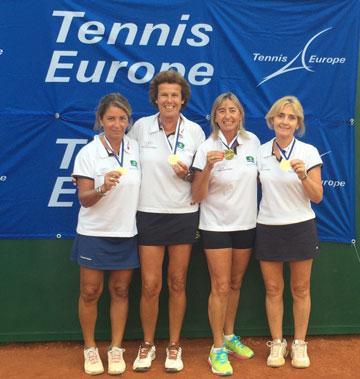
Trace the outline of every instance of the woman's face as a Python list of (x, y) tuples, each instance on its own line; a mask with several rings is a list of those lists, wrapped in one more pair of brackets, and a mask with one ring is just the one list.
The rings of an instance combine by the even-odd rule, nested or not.
[(107, 109), (104, 114), (100, 120), (102, 126), (103, 126), (106, 137), (110, 140), (120, 140), (122, 139), (129, 122), (128, 116), (126, 112), (122, 109), (116, 106), (110, 105)]
[(240, 123), (242, 118), (242, 114), (240, 110), (233, 101), (229, 99), (225, 99), (217, 108), (215, 114), (215, 121), (219, 127), (221, 131), (225, 134), (234, 134), (238, 131)]
[(158, 87), (158, 93), (156, 101), (160, 114), (160, 116), (167, 117), (178, 117), (180, 113), (182, 105), (184, 101), (182, 98), (181, 87), (178, 83), (161, 83)]
[(299, 128), (299, 123), (298, 118), (295, 113), (291, 105), (287, 105), (273, 118), (273, 127), (277, 138), (286, 139), (292, 139), (296, 130)]

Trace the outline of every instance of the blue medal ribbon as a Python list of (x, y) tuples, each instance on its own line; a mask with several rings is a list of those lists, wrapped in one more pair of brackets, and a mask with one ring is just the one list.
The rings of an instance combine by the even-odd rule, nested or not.
[(229, 150), (233, 150), (236, 155), (236, 149), (239, 144), (237, 140), (238, 136), (238, 134), (236, 135), (230, 143), (228, 146), (228, 144), (224, 142), (223, 137), (222, 139), (223, 135), (221, 131), (220, 130), (219, 137), (219, 138), (223, 145)]
[(123, 138), (120, 145), (120, 149), (119, 153), (121, 154), (117, 155), (116, 152), (112, 149), (111, 145), (105, 135), (104, 133), (104, 139), (105, 141), (107, 146), (112, 153), (114, 157), (118, 163), (120, 167), (123, 167), (124, 153), (124, 141)]
[(288, 154), (287, 156), (286, 154), (286, 150), (281, 148), (277, 142), (275, 139), (275, 142), (276, 144), (282, 157), (286, 160), (290, 160), (289, 159), (292, 153), (296, 140), (295, 137), (292, 144), (292, 145)]
[[(176, 155), (176, 152), (179, 138), (180, 130), (180, 126), (181, 118), (179, 117), (176, 128), (175, 133), (175, 144), (173, 147), (171, 144), (168, 137), (165, 132), (164, 128), (162, 128), (163, 133), (171, 154)], [(161, 123), (160, 124), (161, 126)]]

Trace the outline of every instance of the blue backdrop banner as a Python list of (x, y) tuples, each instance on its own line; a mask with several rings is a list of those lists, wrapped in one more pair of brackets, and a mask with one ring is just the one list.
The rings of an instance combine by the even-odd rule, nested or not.
[(272, 136), (264, 121), (264, 117), (271, 104), (281, 96), (292, 94), (298, 97), (304, 106), (307, 131), (303, 139), (317, 147), (323, 159), (324, 201), (315, 207), (320, 237), (323, 241), (350, 242), (355, 236), (354, 126), (360, 19), (360, 2), (356, 0), (299, 1), (273, 0), (262, 1), (240, 0), (110, 0), (5, 0), (0, 2), (0, 147), (1, 151), (0, 170), (0, 238), (68, 238), (74, 236), (79, 208), (76, 191), (70, 177), (76, 153), (93, 137), (94, 111), (100, 97), (109, 92), (120, 92), (128, 98), (134, 110), (134, 119), (155, 112), (148, 99), (149, 83), (157, 72), (173, 68), (181, 72), (191, 85), (192, 97), (184, 113), (209, 133), (208, 117), (214, 97), (227, 90), (236, 93), (245, 106), (246, 126), (264, 142)]

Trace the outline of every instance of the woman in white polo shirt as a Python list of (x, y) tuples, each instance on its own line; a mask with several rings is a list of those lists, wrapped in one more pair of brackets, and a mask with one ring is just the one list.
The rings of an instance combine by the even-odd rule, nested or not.
[(209, 318), (213, 336), (213, 345), (210, 352), (209, 361), (213, 373), (221, 375), (229, 375), (233, 372), (228, 357), (228, 352), (237, 358), (244, 359), (251, 358), (255, 353), (241, 342), (240, 338), (234, 335), (234, 326), (240, 295), (240, 289), (251, 254), (254, 242), (257, 211), (257, 177), (256, 156), (260, 144), (258, 138), (252, 133), (246, 131), (244, 127), (244, 109), (237, 97), (229, 91), (217, 97), (212, 107), (211, 118), (212, 134), (198, 149), (193, 165), (195, 172), (192, 190), (194, 202), (200, 202), (200, 228), (211, 280), (211, 290), (208, 307)]
[(295, 138), (295, 134), (302, 135), (305, 130), (303, 109), (298, 99), (292, 96), (286, 96), (276, 101), (266, 115), (267, 126), (275, 132), (275, 137), (260, 147), (258, 158), (259, 177), (262, 189), (262, 197), (258, 216), (255, 253), (260, 263), (266, 290), (266, 310), (272, 341), (268, 342), (270, 352), (266, 364), (271, 367), (284, 366), (287, 353), (287, 343), (283, 336), (282, 326), (283, 318), (284, 262), (288, 262), (290, 270), (290, 284), (293, 301), (294, 339), (291, 348), (292, 366), (299, 368), (304, 368), (310, 365), (305, 339), (307, 331), (310, 312), (310, 282), (313, 259), (319, 254), (319, 248), (315, 220), (315, 214), (311, 207), (311, 202), (319, 203), (322, 199), (323, 193), (321, 178), (322, 160), (316, 148)]
[(165, 370), (171, 372), (183, 370), (182, 350), (179, 344), (180, 334), (186, 306), (186, 279), (192, 245), (195, 239), (198, 222), (198, 205), (191, 202), (191, 185), (189, 181), (189, 169), (198, 146), (205, 140), (204, 132), (199, 125), (187, 119), (181, 112), (189, 100), (190, 90), (188, 83), (180, 74), (174, 71), (165, 71), (157, 74), (150, 85), (150, 99), (159, 112), (151, 116), (140, 118), (133, 126), (128, 134), (139, 142), (142, 171), (142, 181), (137, 218), (142, 285), (140, 305), (140, 314), (144, 337), (133, 365), (134, 371), (145, 371), (150, 369), (152, 361), (155, 357), (154, 337), (159, 305), (159, 297), (162, 285), (162, 268), (166, 247), (169, 259), (167, 276), (169, 293), (169, 342), (166, 352)]
[(73, 174), (77, 182), (79, 199), (81, 206), (78, 217), (77, 234), (74, 241), (71, 258), (80, 265), (80, 282), (79, 315), (84, 341), (84, 368), (86, 373), (93, 375), (102, 373), (104, 369), (96, 345), (94, 334), (97, 315), (97, 305), (103, 289), (104, 271), (109, 270), (108, 286), (111, 299), (110, 311), (111, 325), (111, 344), (108, 351), (108, 374), (121, 374), (125, 369), (122, 344), (128, 309), (128, 292), (133, 270), (139, 266), (137, 247), (137, 230), (135, 221), (141, 178), (138, 143), (124, 134), (131, 117), (131, 109), (127, 100), (119, 94), (113, 93), (102, 98), (97, 108), (95, 128), (103, 131), (100, 135), (96, 135), (93, 141), (82, 148), (76, 157)]

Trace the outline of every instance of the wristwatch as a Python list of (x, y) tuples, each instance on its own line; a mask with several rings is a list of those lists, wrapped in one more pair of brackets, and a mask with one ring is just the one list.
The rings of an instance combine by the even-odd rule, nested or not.
[(194, 171), (190, 169), (189, 171), (188, 169), (188, 171), (184, 177), (183, 180), (191, 183), (193, 180), (194, 175)]

